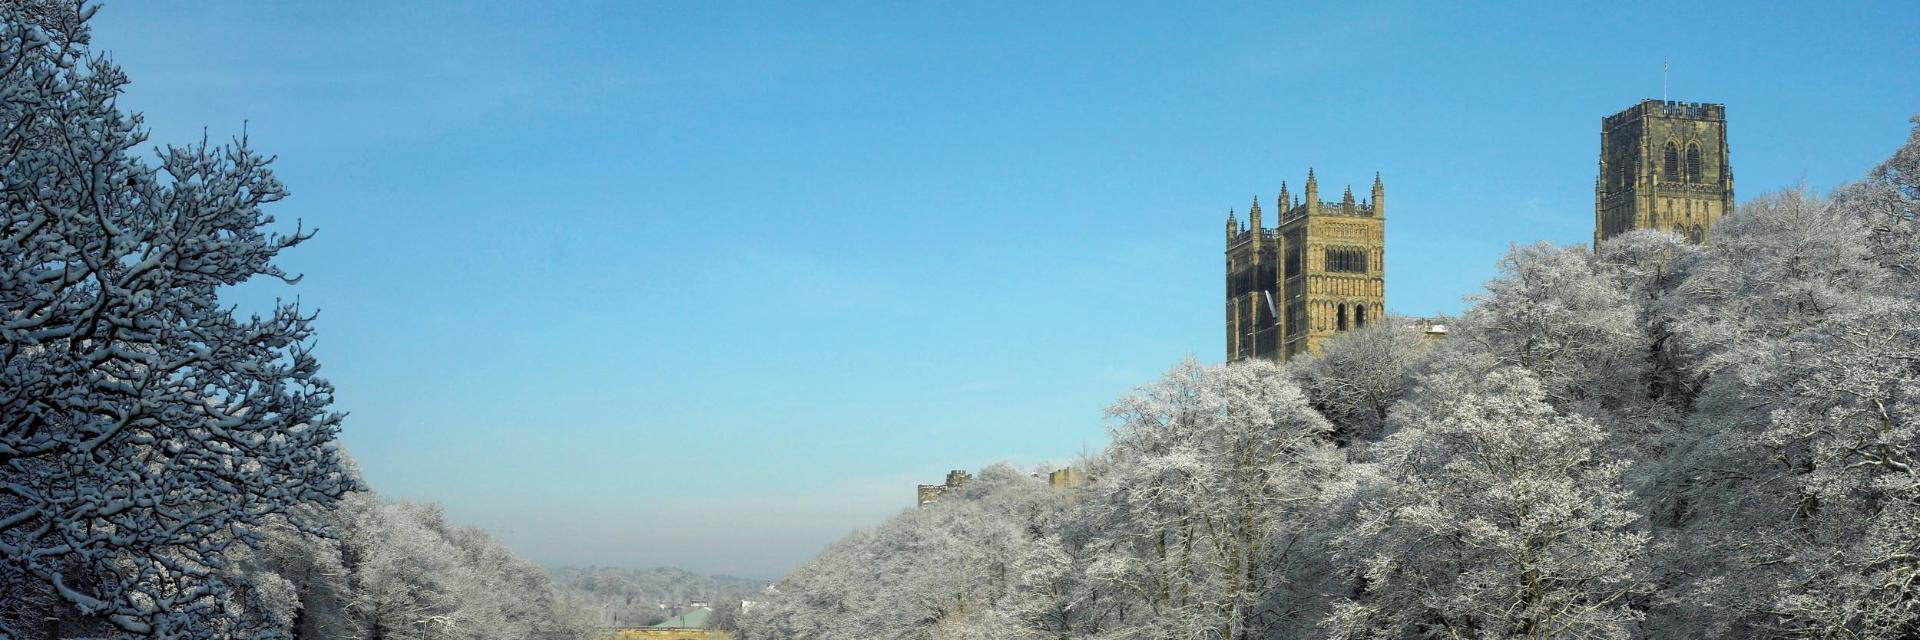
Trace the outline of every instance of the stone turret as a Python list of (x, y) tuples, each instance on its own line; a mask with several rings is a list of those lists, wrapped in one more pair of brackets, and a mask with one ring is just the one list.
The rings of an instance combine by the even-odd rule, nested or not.
[(1304, 197), (1308, 215), (1310, 216), (1318, 214), (1320, 205), (1317, 181), (1313, 168), (1310, 167), (1306, 185)]
[(1354, 215), (1357, 211), (1356, 202), (1349, 184), (1344, 191), (1341, 203), (1341, 213), (1344, 215)]
[(1374, 216), (1384, 218), (1384, 189), (1382, 180), (1380, 175), (1377, 171), (1372, 186), (1372, 197), (1371, 204)]
[[(1259, 200), (1257, 194), (1253, 198), (1249, 215), (1249, 224), (1251, 231), (1251, 241), (1256, 249), (1261, 245), (1263, 224)], [(1256, 261), (1258, 260), (1256, 251)]]
[(1238, 230), (1238, 223), (1232, 209), (1230, 209), (1230, 214), (1226, 221), (1226, 243), (1230, 247)]
[(1278, 215), (1284, 220), (1291, 211), (1293, 206), (1286, 182), (1283, 179), (1277, 198)]

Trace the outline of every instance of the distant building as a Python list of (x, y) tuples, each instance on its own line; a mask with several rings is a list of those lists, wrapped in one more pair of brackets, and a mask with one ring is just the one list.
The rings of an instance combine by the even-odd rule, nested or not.
[[(917, 505), (922, 508), (937, 501), (948, 492), (961, 486), (973, 478), (965, 470), (952, 470), (947, 474), (945, 483), (937, 485), (917, 485)], [(1087, 477), (1083, 471), (1069, 466), (1048, 473), (1045, 478), (1050, 488), (1057, 489), (1076, 489), (1085, 483)], [(777, 593), (774, 586), (769, 585), (767, 593)], [(1037, 471), (1030, 475), (1037, 481), (1041, 476)]]
[(1283, 183), (1275, 202), (1276, 228), (1266, 228), (1259, 199), (1255, 197), (1244, 226), (1231, 211), (1226, 223), (1226, 350), (1229, 363), (1256, 357), (1282, 362), (1300, 354), (1318, 353), (1323, 342), (1342, 332), (1384, 320), (1384, 185), (1376, 173), (1370, 200), (1356, 201), (1349, 186), (1339, 202), (1321, 201), (1317, 180), (1310, 168), (1302, 198), (1294, 198)]
[(1411, 317), (1405, 319), (1405, 327), (1421, 331), (1426, 340), (1435, 340), (1444, 338), (1449, 334), (1448, 319), (1444, 317)]
[(1056, 489), (1068, 489), (1077, 488), (1085, 483), (1085, 473), (1072, 467), (1068, 466), (1048, 474), (1048, 482), (1050, 487)]
[(940, 485), (917, 485), (917, 506), (923, 507), (936, 501), (948, 491), (959, 487), (972, 477), (965, 470), (952, 470), (947, 474), (945, 483)]
[(1727, 147), (1725, 105), (1647, 99), (1616, 114), (1603, 118), (1595, 204), (1595, 248), (1605, 239), (1633, 229), (1661, 229), (1675, 232), (1697, 243), (1704, 240), (1707, 227), (1734, 209), (1733, 175)]

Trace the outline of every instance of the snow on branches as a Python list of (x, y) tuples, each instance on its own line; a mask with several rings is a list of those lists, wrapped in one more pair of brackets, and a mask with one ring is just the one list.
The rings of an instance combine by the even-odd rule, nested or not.
[(327, 409), (334, 396), (310, 350), (313, 316), (283, 302), (266, 315), (241, 318), (218, 300), (218, 289), (262, 276), (295, 282), (271, 261), (311, 237), (311, 231), (272, 234), (263, 206), (285, 197), (285, 189), (243, 138), (225, 146), (166, 147), (153, 167), (135, 153), (145, 139), (138, 116), (121, 112), (114, 103), (127, 79), (112, 63), (86, 55), (84, 23), (91, 7), (9, 2), (0, 12), (0, 238), (0, 515), (0, 558), (86, 614), (104, 617), (125, 632), (198, 637), (230, 630), (229, 589), (220, 572), (230, 546), (256, 541), (255, 525), (294, 506), (331, 502), (351, 487), (333, 444), (342, 416)]
[[(1086, 463), (1088, 482), (1066, 499), (1032, 502), (1043, 510), (980, 509), (994, 491), (942, 503), (842, 541), (788, 579), (742, 626), (747, 638), (832, 637), (1120, 639), (1365, 638), (1893, 638), (1920, 637), (1920, 317), (1920, 125), (1903, 147), (1866, 177), (1824, 198), (1800, 188), (1756, 197), (1715, 224), (1703, 246), (1659, 230), (1622, 233), (1600, 248), (1517, 245), (1448, 339), (1433, 344), (1385, 323), (1329, 341), (1323, 353), (1280, 367), (1260, 360), (1215, 367), (1188, 361), (1114, 405), (1111, 445)], [(889, 572), (932, 577), (930, 569), (903, 569), (902, 550), (930, 548), (948, 557), (1021, 557), (1021, 571), (897, 584)], [(946, 534), (931, 548), (916, 525), (942, 517), (938, 530), (997, 532), (994, 545)], [(893, 624), (865, 624), (876, 610), (916, 612)]]

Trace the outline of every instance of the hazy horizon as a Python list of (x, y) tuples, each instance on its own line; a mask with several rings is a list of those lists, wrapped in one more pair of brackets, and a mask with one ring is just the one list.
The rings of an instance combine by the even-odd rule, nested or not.
[(1257, 196), (1269, 207), (1283, 180), (1296, 192), (1312, 166), (1328, 200), (1381, 174), (1387, 186), (1388, 310), (1412, 315), (1458, 312), (1511, 243), (1590, 241), (1599, 119), (1662, 92), (1662, 59), (1671, 99), (1725, 104), (1738, 200), (1796, 184), (1826, 191), (1886, 159), (1920, 107), (1911, 7), (1891, 2), (1841, 7), (1776, 7), (1727, 13), (1651, 4), (1582, 8), (1527, 5), (1459, 12), (1421, 5), (1189, 11), (1157, 5), (952, 7), (606, 4), (589, 7), (107, 3), (93, 23), (95, 42), (134, 78), (120, 107), (144, 113), (156, 146), (249, 134), (293, 194), (268, 212), (321, 232), (283, 262), (299, 286), (247, 286), (241, 298), (296, 297), (321, 312), (317, 353), (348, 417), (343, 440), (381, 495), (443, 503), (451, 519), (490, 530), (544, 566), (671, 567), (773, 580), (835, 539), (913, 505), (913, 485), (1001, 460), (1023, 468), (1063, 460), (1105, 443), (1101, 407), (1185, 357), (1221, 361), (1222, 220)]

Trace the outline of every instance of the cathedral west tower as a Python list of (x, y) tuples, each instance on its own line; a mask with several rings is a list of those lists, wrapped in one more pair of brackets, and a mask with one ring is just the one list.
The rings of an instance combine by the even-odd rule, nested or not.
[(1602, 119), (1599, 170), (1596, 185), (1595, 246), (1607, 238), (1635, 228), (1669, 229), (1697, 243), (1703, 241), (1707, 227), (1733, 209), (1733, 175), (1727, 151), (1725, 105), (1654, 100), (1649, 100)]
[(1244, 223), (1231, 213), (1226, 224), (1226, 312), (1227, 356), (1229, 362), (1258, 357), (1282, 362), (1297, 354), (1318, 353), (1322, 342), (1339, 333), (1384, 320), (1384, 185), (1376, 173), (1369, 199), (1356, 201), (1350, 186), (1338, 201), (1321, 201), (1316, 177), (1310, 168), (1303, 193), (1296, 196), (1283, 184), (1273, 206), (1275, 227), (1267, 228), (1259, 198), (1255, 198)]

